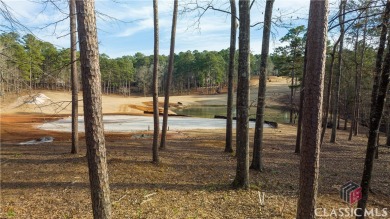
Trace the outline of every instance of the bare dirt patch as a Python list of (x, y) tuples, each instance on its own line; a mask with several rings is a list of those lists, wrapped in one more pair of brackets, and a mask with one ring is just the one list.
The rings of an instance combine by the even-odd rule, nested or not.
[[(11, 94), (1, 100), (0, 110), (2, 114), (23, 114), (27, 113), (40, 114), (56, 114), (58, 115), (63, 114), (67, 115), (71, 114), (71, 91), (59, 91), (37, 90), (32, 92), (27, 92), (16, 95)], [(137, 115), (142, 114), (146, 111), (153, 111), (152, 102), (152, 97), (109, 95), (102, 95), (102, 108), (104, 114), (126, 114)], [(226, 105), (227, 99), (227, 93), (208, 95), (200, 95), (193, 93), (194, 94), (181, 96), (170, 96), (170, 106), (173, 108), (179, 108), (194, 105)], [(267, 83), (267, 106), (280, 105), (277, 100), (281, 96), (285, 95), (289, 93), (289, 89), (287, 84), (287, 80), (281, 77), (277, 77), (277, 79)], [(258, 84), (258, 78), (254, 76), (251, 80), (251, 102), (257, 100)], [(31, 103), (31, 99), (40, 94), (45, 96), (49, 99), (43, 103), (39, 102), (40, 101)], [(82, 92), (79, 95), (79, 114), (83, 112)], [(164, 98), (159, 96), (159, 108), (163, 107)]]
[[(236, 191), (231, 189), (230, 184), (234, 179), (236, 162), (234, 154), (224, 154), (224, 130), (197, 130), (168, 132), (168, 150), (160, 152), (162, 164), (156, 166), (151, 163), (152, 132), (106, 133), (106, 141), (112, 204), (114, 218), (295, 218), (299, 176), (299, 156), (294, 154), (296, 126), (280, 124), (278, 129), (265, 129), (265, 141), (264, 156), (266, 168), (262, 173), (251, 171), (251, 189), (247, 191)], [(0, 218), (92, 218), (84, 135), (80, 133), (81, 153), (77, 155), (70, 155), (71, 134), (39, 130), (34, 127), (43, 122), (70, 115), (70, 105), (56, 115), (49, 115), (53, 113), (51, 108), (19, 107), (11, 107), (18, 95), (2, 102), (0, 122), (1, 128), (1, 164)], [(347, 132), (340, 130), (337, 144), (325, 143), (321, 152), (318, 207), (330, 209), (349, 206), (339, 198), (339, 187), (349, 180), (360, 183), (363, 166), (367, 139), (364, 133), (347, 142)], [(369, 204), (369, 208), (390, 208), (390, 149), (380, 148), (380, 159), (375, 161)], [(103, 113), (108, 114), (141, 114), (150, 108), (151, 97), (124, 97), (117, 95), (103, 95)], [(172, 107), (196, 105), (226, 105), (226, 93), (217, 95), (205, 95), (171, 96)], [(286, 79), (270, 78), (271, 82), (267, 83), (267, 107), (283, 106), (279, 99), (289, 93)], [(70, 92), (39, 91), (58, 103), (71, 100)], [(36, 139), (46, 136), (55, 137), (54, 142), (35, 145), (19, 145), (20, 142)], [(252, 78), (251, 99), (257, 96), (257, 78)], [(258, 191), (265, 192), (265, 206), (259, 203)], [(82, 103), (78, 111), (82, 113)], [(36, 114), (41, 112), (50, 114)]]
[[(299, 176), (299, 156), (293, 154), (295, 141), (295, 126), (281, 124), (278, 129), (265, 129), (265, 144), (264, 155), (266, 168), (263, 173), (251, 171), (251, 189), (247, 191), (236, 191), (229, 188), (235, 174), (235, 159), (233, 155), (224, 153), (224, 130), (207, 131), (195, 130), (179, 132), (171, 132), (168, 138), (168, 150), (160, 152), (161, 164), (157, 166), (150, 163), (152, 138), (136, 138), (132, 135), (150, 136), (151, 132), (118, 134), (112, 133), (106, 135), (109, 174), (114, 218), (295, 218)], [(0, 218), (92, 218), (88, 177), (84, 140), (81, 136), (81, 151), (79, 155), (70, 155), (70, 134), (49, 132), (35, 129), (34, 126), (45, 119), (54, 119), (51, 116), (26, 115), (1, 116), (1, 197)], [(322, 147), (318, 207), (331, 209), (349, 206), (339, 198), (339, 187), (349, 180), (360, 182), (364, 159), (366, 140), (364, 133), (347, 142), (347, 132), (339, 130), (338, 144), (326, 144)], [(370, 197), (368, 207), (390, 208), (390, 149), (380, 149), (380, 159), (376, 160)], [(55, 137), (54, 142), (37, 145), (17, 145), (19, 141), (31, 139), (49, 135)], [(261, 206), (259, 202), (258, 191), (265, 192), (265, 205)]]

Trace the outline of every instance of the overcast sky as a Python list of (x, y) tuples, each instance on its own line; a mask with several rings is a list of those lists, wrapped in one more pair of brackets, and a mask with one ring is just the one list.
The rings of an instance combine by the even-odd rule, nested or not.
[[(134, 55), (137, 51), (148, 55), (153, 53), (153, 0), (96, 0), (96, 9), (98, 13), (98, 35), (100, 52), (105, 53), (112, 57), (119, 57), (125, 55)], [(69, 38), (67, 34), (69, 30), (69, 20), (67, 20), (68, 6), (65, 0), (56, 0), (58, 8), (51, 5), (36, 4), (37, 0), (4, 0), (12, 9), (12, 13), (37, 36), (41, 39), (52, 43), (58, 47), (69, 48)], [(185, 13), (179, 15), (177, 29), (176, 53), (189, 50), (221, 50), (229, 47), (230, 23), (230, 15), (214, 11), (207, 11), (197, 26), (196, 21), (197, 13)], [(307, 24), (306, 20), (296, 21), (296, 17), (307, 18), (309, 9), (309, 0), (276, 0), (274, 6), (274, 17), (282, 16), (285, 24), (294, 23)], [(169, 54), (171, 24), (173, 7), (173, 0), (159, 0), (160, 49), (160, 53)], [(251, 50), (256, 54), (261, 52), (261, 43), (262, 31), (259, 26), (251, 28)], [(265, 0), (257, 0), (251, 11), (251, 24), (263, 21)], [(279, 40), (286, 32), (286, 28), (273, 28), (274, 38), (271, 44), (271, 50), (275, 47), (280, 45)], [(214, 0), (216, 7), (229, 10), (229, 1)], [(179, 4), (179, 10), (182, 10), (184, 5), (192, 0), (181, 0)], [(43, 28), (48, 24), (61, 20), (58, 24)], [(197, 0), (201, 4), (206, 0)], [(114, 18), (119, 20), (110, 19)]]

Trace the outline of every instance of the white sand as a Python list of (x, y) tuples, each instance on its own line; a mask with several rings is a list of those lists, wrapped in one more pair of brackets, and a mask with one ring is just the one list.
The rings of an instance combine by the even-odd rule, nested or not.
[[(123, 132), (140, 131), (153, 130), (153, 117), (141, 116), (113, 115), (107, 115), (103, 117), (104, 127), (105, 132)], [(224, 129), (226, 126), (226, 120), (222, 119), (209, 119), (205, 118), (185, 117), (169, 117), (169, 130), (172, 131), (178, 130), (201, 129)], [(67, 132), (71, 132), (71, 119), (70, 117), (62, 119), (56, 121), (48, 122), (38, 126), (39, 129), (54, 131)], [(83, 117), (79, 117), (79, 131), (84, 133), (84, 121)], [(250, 128), (254, 128), (255, 124), (254, 122), (250, 122)], [(162, 119), (160, 116), (160, 126), (162, 123)], [(235, 120), (233, 123), (233, 127), (235, 127)], [(264, 127), (269, 127), (268, 125), (264, 125)]]

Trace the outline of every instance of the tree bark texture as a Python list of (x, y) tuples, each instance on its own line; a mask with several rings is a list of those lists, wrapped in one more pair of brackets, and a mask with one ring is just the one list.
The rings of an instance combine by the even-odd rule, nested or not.
[[(382, 24), (382, 31), (377, 56), (376, 69), (372, 93), (370, 114), (369, 133), (366, 154), (362, 179), (361, 183), (362, 191), (362, 199), (358, 203), (358, 209), (362, 209), (357, 213), (362, 216), (356, 217), (361, 219), (364, 218), (364, 212), (367, 204), (368, 196), (372, 174), (373, 169), (375, 152), (377, 148), (377, 140), (386, 97), (388, 90), (389, 79), (390, 73), (390, 36), (388, 36), (386, 57), (383, 59), (386, 38), (387, 32), (387, 25), (389, 24), (390, 10), (390, 0), (388, 0), (386, 6)], [(380, 66), (383, 60), (383, 68)]]
[(82, 77), (84, 110), (85, 132), (86, 143), (90, 185), (94, 218), (104, 219), (111, 218), (111, 213), (110, 194), (105, 143), (103, 121), (102, 110), (101, 87), (101, 79), (99, 63), (99, 55), (95, 13), (94, 0), (85, 0), (83, 1), (76, 1), (78, 28), (78, 34), (80, 49), (80, 56)]
[(305, 78), (306, 72), (307, 54), (307, 47), (305, 47), (304, 67), (303, 71), (303, 75), (301, 85), (300, 94), (300, 98), (299, 113), (298, 118), (297, 135), (296, 140), (295, 153), (298, 154), (300, 153), (301, 142), (302, 136), (302, 125), (303, 113), (304, 95)]
[(233, 183), (233, 187), (247, 189), (249, 188), (249, 86), (250, 74), (249, 70), (250, 34), (250, 16), (249, 1), (239, 1), (239, 16), (240, 20), (239, 31), (239, 50), (238, 73), (237, 102), (236, 107), (237, 105), (236, 150), (237, 164), (236, 175)]
[(233, 107), (234, 77), (235, 61), (236, 39), (237, 32), (236, 30), (237, 26), (236, 15), (236, 5), (235, 0), (230, 0), (231, 14), (231, 20), (230, 39), (229, 60), (228, 85), (227, 108), (226, 131), (226, 139), (225, 152), (233, 152), (232, 140), (233, 136), (232, 134), (233, 130), (233, 124), (232, 126), (233, 120)]
[(169, 100), (171, 84), (174, 65), (174, 55), (176, 31), (177, 16), (178, 6), (178, 0), (174, 0), (174, 8), (172, 21), (171, 38), (170, 47), (170, 51), (168, 67), (168, 71), (166, 79), (165, 87), (164, 108), (163, 119), (162, 134), (161, 138), (160, 149), (165, 149), (166, 147), (166, 138), (168, 123), (168, 118)]
[(322, 106), (326, 57), (327, 31), (328, 0), (311, 0), (310, 7), (309, 20), (307, 36), (307, 58), (305, 84), (305, 99), (303, 109), (304, 118), (302, 122), (303, 128), (300, 167), (299, 196), (297, 214), (297, 219), (306, 219), (315, 218), (315, 213), (316, 199), (318, 188), (319, 165), (320, 145), (320, 138), (322, 118)]
[(253, 151), (253, 157), (252, 162), (250, 168), (261, 171), (263, 170), (262, 154), (263, 144), (264, 115), (265, 105), (266, 82), (267, 78), (267, 71), (266, 73), (267, 66), (267, 62), (269, 51), (269, 46), (271, 29), (272, 19), (272, 13), (274, 0), (267, 0), (265, 9), (264, 20), (263, 36), (262, 43), (262, 48), (260, 66), (259, 83), (257, 105), (255, 131)]
[(158, 13), (158, 0), (153, 0), (153, 4), (154, 24), (154, 54), (153, 75), (153, 113), (154, 125), (153, 144), (152, 148), (153, 152), (153, 158), (152, 158), (154, 163), (158, 163), (159, 161), (158, 141), (159, 139), (159, 116), (158, 95), (158, 82), (159, 48), (159, 34)]
[(77, 44), (76, 13), (76, 0), (69, 0), (70, 18), (70, 33), (71, 55), (71, 76), (72, 98), (72, 144), (71, 153), (76, 155), (79, 151), (78, 134), (78, 87), (79, 85), (77, 69), (77, 64), (76, 59), (77, 61), (76, 48)]

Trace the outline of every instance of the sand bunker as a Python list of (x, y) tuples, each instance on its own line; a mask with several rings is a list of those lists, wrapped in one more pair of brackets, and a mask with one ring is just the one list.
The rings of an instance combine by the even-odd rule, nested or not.
[[(115, 115), (107, 115), (103, 117), (103, 119), (105, 132), (123, 132), (138, 131), (153, 130), (153, 117), (139, 116)], [(226, 120), (222, 119), (209, 119), (205, 118), (185, 117), (170, 117), (168, 122), (169, 130), (173, 130), (177, 131), (179, 130), (202, 129), (224, 129), (226, 126)], [(54, 131), (67, 132), (71, 132), (71, 117), (62, 119), (56, 121), (48, 122), (37, 127), (40, 129)], [(84, 133), (84, 121), (83, 117), (79, 117), (79, 131)], [(255, 124), (254, 122), (250, 122), (250, 128), (254, 128)], [(160, 117), (160, 127), (162, 123), (162, 117)], [(235, 127), (235, 120), (233, 123), (233, 127)], [(264, 127), (269, 127), (268, 125), (264, 125)]]

